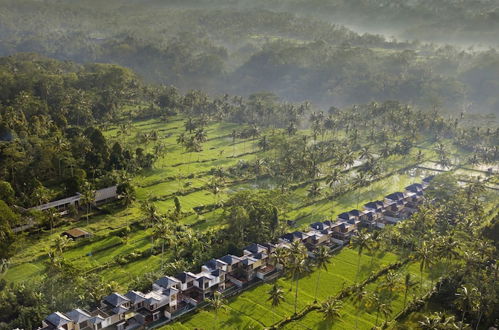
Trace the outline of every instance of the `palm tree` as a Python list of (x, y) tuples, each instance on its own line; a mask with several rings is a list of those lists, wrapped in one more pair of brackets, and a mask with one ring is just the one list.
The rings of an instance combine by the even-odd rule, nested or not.
[(208, 298), (207, 301), (209, 304), (213, 309), (215, 313), (215, 320), (214, 329), (218, 329), (218, 314), (220, 310), (222, 310), (226, 309), (226, 305), (227, 301), (223, 298), (221, 293), (217, 291), (215, 291), (213, 297), (214, 298)]
[(283, 288), (276, 283), (274, 283), (274, 284), (270, 290), (268, 291), (269, 297), (266, 301), (271, 301), (271, 305), (273, 309), (276, 308), (285, 300)]
[(369, 244), (368, 246), (369, 238), (370, 234), (365, 231), (361, 230), (356, 235), (352, 237), (351, 244), (353, 249), (357, 249), (358, 251), (358, 262), (356, 276), (356, 283), (358, 280), (358, 278), (360, 270), (360, 263), (361, 257), (364, 251), (365, 250), (369, 250)]
[(422, 290), (423, 286), (423, 271), (429, 267), (433, 262), (432, 258), (433, 258), (431, 251), (426, 242), (423, 242), (420, 248), (416, 250), (415, 255), (415, 259), (419, 261), (420, 263), (420, 290)]
[(446, 329), (456, 329), (459, 327), (455, 320), (455, 316), (448, 316), (441, 312), (437, 312), (428, 316), (425, 315), (423, 320), (418, 322), (421, 329), (425, 330)]
[(340, 313), (342, 306), (342, 302), (332, 297), (330, 297), (323, 303), (320, 309), (320, 311), (323, 315), (324, 320), (326, 321), (328, 326), (330, 327), (335, 319), (341, 317), (341, 313)]
[(287, 263), (289, 255), (289, 249), (288, 249), (284, 247), (277, 247), (273, 253), (273, 262), (275, 267), (277, 267), (277, 265), (281, 265), (283, 269), (287, 268), (288, 263)]
[(460, 330), (463, 326), (466, 313), (470, 310), (473, 302), (473, 296), (474, 292), (473, 291), (477, 289), (475, 288), (470, 289), (469, 288), (463, 285), (458, 289), (456, 294), (457, 298), (455, 302), (458, 307), (462, 312), (461, 325)]
[(66, 236), (59, 236), (55, 238), (53, 242), (54, 244), (54, 249), (62, 256), (64, 249), (69, 245), (70, 241)]
[(86, 217), (87, 225), (88, 227), (90, 209), (93, 204), (94, 204), (95, 200), (95, 190), (93, 190), (91, 185), (89, 182), (85, 182), (81, 196), (80, 201), (83, 206), (86, 206)]
[[(141, 211), (145, 217), (145, 221), (146, 227), (151, 228), (153, 228), (156, 223), (161, 219), (161, 217), (158, 212), (156, 206), (148, 201), (143, 201), (141, 204)], [(154, 246), (154, 235), (151, 235), (151, 252)]]
[[(357, 313), (360, 314), (360, 310), (362, 306), (367, 295), (367, 291), (364, 291), (363, 288), (359, 287), (353, 294), (352, 297), (353, 303), (356, 307), (357, 305)], [(358, 328), (358, 318), (356, 318), (356, 328)]]
[(411, 278), (411, 274), (409, 273), (407, 273), (404, 279), (404, 310), (406, 306), (407, 298), (408, 294), (411, 289), (416, 283), (417, 282), (413, 282)]
[(298, 292), (298, 288), (299, 280), (300, 276), (309, 270), (307, 262), (307, 256), (308, 256), (306, 247), (299, 241), (295, 241), (290, 245), (289, 262), (288, 267), (291, 273), (291, 277), (295, 282), (295, 293), (294, 310), (294, 314), (298, 313), (297, 312)]
[(331, 262), (330, 256), (331, 257), (329, 248), (325, 246), (319, 246), (314, 252), (314, 263), (317, 268), (318, 268), (318, 272), (315, 291), (314, 298), (314, 302), (317, 302), (317, 294), (319, 286), (320, 278), (322, 271), (323, 270), (327, 271), (328, 270), (328, 266)]
[(389, 304), (385, 303), (379, 303), (377, 307), (377, 315), (376, 324), (377, 326), (378, 316), (379, 318), (379, 313), (383, 314), (386, 323), (388, 321), (388, 317), (393, 311), (392, 307)]
[(162, 240), (161, 253), (161, 269), (163, 269), (164, 261), (164, 250), (165, 242), (168, 238), (168, 237), (171, 233), (169, 225), (168, 225), (164, 219), (159, 220), (161, 221), (156, 222), (153, 228), (154, 232), (153, 233), (154, 238), (160, 239)]
[(307, 190), (309, 199), (310, 198), (313, 199), (321, 195), (321, 192), (322, 188), (318, 182), (314, 182)]

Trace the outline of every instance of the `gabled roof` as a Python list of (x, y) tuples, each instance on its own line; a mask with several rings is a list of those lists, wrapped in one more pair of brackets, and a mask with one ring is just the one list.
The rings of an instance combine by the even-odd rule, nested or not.
[(213, 276), (218, 277), (225, 274), (226, 272), (220, 269), (219, 269), (212, 271), (210, 274)]
[(264, 259), (268, 257), (268, 254), (264, 253), (256, 253), (252, 255), (252, 257), (259, 260)]
[(317, 230), (323, 230), (329, 228), (329, 225), (328, 225), (323, 222), (316, 222), (312, 224), (311, 223), (310, 227)]
[(245, 256), (242, 261), (242, 264), (247, 266), (255, 263), (256, 261), (257, 263), (257, 259), (254, 258), (249, 256)]
[(256, 243), (253, 243), (243, 249), (252, 253), (257, 253), (266, 252), (267, 250), (267, 248), (266, 247)]
[(91, 317), (91, 315), (84, 311), (80, 309), (75, 309), (65, 314), (75, 323), (80, 323), (89, 320)]
[(163, 277), (162, 277), (155, 282), (155, 284), (164, 288), (169, 288), (175, 285), (181, 284), (179, 280), (169, 276), (165, 276)]
[(296, 231), (292, 233), (288, 233), (280, 237), (291, 242), (298, 240), (303, 240), (309, 237), (308, 235), (304, 233), (299, 231)]
[(387, 199), (391, 200), (396, 201), (400, 199), (403, 199), (404, 197), (403, 193), (401, 192), (397, 192), (390, 194), (384, 197)]
[(114, 308), (113, 307), (112, 312), (115, 314), (123, 314), (127, 312), (128, 310), (129, 309), (122, 306), (118, 306)]
[(422, 190), (423, 187), (422, 184), (418, 183), (415, 183), (410, 185), (406, 187), (405, 186), (405, 190), (417, 193), (417, 192)]
[(71, 322), (71, 319), (67, 317), (67, 316), (60, 312), (55, 312), (47, 316), (45, 320), (56, 327), (60, 327)]
[(325, 225), (330, 227), (335, 224), (334, 223), (334, 222), (330, 220), (327, 220), (323, 222)]
[(172, 296), (173, 295), (178, 293), (179, 291), (179, 290), (172, 287), (173, 288), (166, 289), (162, 291), (162, 294), (168, 297)]
[(227, 266), (227, 263), (221, 260), (217, 259), (212, 259), (210, 260), (203, 265), (210, 269), (219, 269), (223, 267), (223, 266)]
[(364, 208), (369, 209), (373, 209), (377, 210), (382, 208), (384, 204), (383, 203), (382, 201), (374, 201), (364, 204)]
[(233, 255), (228, 254), (230, 255), (226, 255), (219, 259), (221, 260), (229, 265), (233, 265), (238, 263), (242, 260), (238, 257)]
[(182, 272), (176, 275), (175, 274), (175, 278), (179, 280), (182, 283), (186, 283), (192, 281), (196, 278), (193, 274), (186, 272)]
[(104, 301), (105, 302), (115, 307), (119, 306), (125, 303), (130, 301), (129, 299), (122, 295), (118, 293), (115, 292), (107, 296), (103, 299)]
[(145, 299), (145, 295), (141, 292), (132, 290), (125, 294), (125, 298), (126, 296), (133, 304), (137, 304), (144, 301)]
[(102, 323), (105, 319), (101, 316), (99, 315), (97, 315), (93, 317), (88, 320), (90, 323), (94, 324), (98, 324)]
[(356, 209), (354, 209), (348, 212), (351, 216), (356, 216), (356, 217), (360, 216), (360, 211)]
[(340, 214), (339, 213), (338, 218), (346, 220), (350, 219), (350, 214), (348, 212), (344, 212)]

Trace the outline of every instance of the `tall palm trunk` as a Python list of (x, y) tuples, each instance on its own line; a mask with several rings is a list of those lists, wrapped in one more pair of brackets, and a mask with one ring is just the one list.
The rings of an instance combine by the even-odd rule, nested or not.
[(319, 284), (320, 278), (322, 271), (322, 269), (320, 269), (318, 273), (318, 277), (317, 278), (315, 291), (314, 298), (314, 303), (317, 302), (317, 295)]
[(296, 280), (295, 291), (295, 296), (294, 311), (295, 316), (297, 313), (297, 305), (298, 289), (299, 279), (297, 276)]

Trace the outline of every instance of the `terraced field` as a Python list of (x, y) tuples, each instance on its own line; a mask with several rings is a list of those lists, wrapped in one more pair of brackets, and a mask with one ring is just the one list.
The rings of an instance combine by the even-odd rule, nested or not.
[[(133, 149), (139, 146), (149, 151), (153, 150), (155, 144), (162, 143), (166, 151), (156, 162), (153, 169), (141, 173), (132, 179), (137, 188), (138, 200), (151, 199), (162, 213), (172, 209), (174, 194), (179, 198), (184, 216), (181, 221), (198, 231), (225, 226), (220, 209), (196, 214), (192, 207), (211, 204), (225, 199), (233, 192), (244, 189), (267, 188), (278, 187), (278, 182), (269, 177), (259, 178), (249, 177), (227, 179), (219, 194), (215, 196), (209, 189), (208, 185), (213, 176), (208, 173), (213, 168), (221, 167), (228, 168), (243, 160), (248, 161), (267, 156), (271, 151), (263, 152), (258, 150), (253, 139), (235, 139), (234, 144), (230, 133), (241, 126), (228, 123), (217, 123), (206, 126), (208, 141), (202, 144), (203, 151), (188, 153), (176, 142), (177, 136), (184, 131), (184, 118), (180, 117), (165, 123), (159, 120), (150, 120), (135, 122), (127, 133), (121, 133), (116, 126), (107, 129), (104, 134), (112, 141), (119, 141)], [(105, 212), (91, 217), (89, 223), (82, 219), (77, 223), (71, 223), (43, 233), (26, 237), (18, 247), (5, 279), (17, 282), (31, 279), (44, 273), (47, 252), (54, 239), (67, 229), (80, 227), (94, 234), (92, 239), (68, 247), (64, 253), (65, 258), (74, 262), (85, 270), (100, 273), (105, 279), (116, 281), (125, 289), (135, 276), (141, 273), (158, 269), (160, 265), (160, 257), (153, 256), (127, 264), (105, 266), (122, 255), (151, 249), (151, 230), (133, 226), (126, 239), (117, 236), (115, 231), (142, 219), (138, 202), (126, 209), (116, 204), (109, 204), (103, 208)], [(408, 156), (390, 156), (384, 162), (385, 177), (360, 189), (348, 192), (331, 199), (326, 188), (322, 197), (311, 199), (307, 197), (308, 182), (295, 183), (297, 188), (288, 193), (290, 208), (286, 215), (287, 219), (296, 220), (299, 228), (318, 220), (324, 220), (400, 189), (413, 182), (420, 180), (424, 173), (400, 174), (399, 169), (406, 168), (416, 163), (417, 148)], [(140, 144), (140, 133), (157, 132), (158, 140)], [(426, 142), (421, 148), (428, 159), (433, 157), (433, 152)], [(329, 164), (319, 164), (326, 174)], [(354, 175), (356, 169), (352, 167), (346, 175)], [(325, 186), (326, 181), (324, 177), (316, 181)], [(278, 135), (278, 131), (264, 133)]]

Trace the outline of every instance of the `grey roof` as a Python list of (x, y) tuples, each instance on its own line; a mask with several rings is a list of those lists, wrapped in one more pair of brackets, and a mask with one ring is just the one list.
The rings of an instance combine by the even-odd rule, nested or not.
[(187, 283), (188, 281), (192, 281), (196, 278), (190, 274), (186, 272), (182, 272), (176, 275), (175, 276), (176, 280), (177, 279), (182, 283)]
[(356, 209), (354, 209), (348, 212), (348, 213), (353, 216), (360, 216), (360, 211)]
[(113, 313), (118, 314), (123, 314), (127, 312), (128, 310), (129, 309), (122, 306), (118, 306), (112, 309), (112, 311)]
[(230, 255), (226, 255), (219, 259), (221, 260), (229, 265), (233, 265), (240, 262), (242, 260), (238, 257), (233, 255), (228, 254)]
[(210, 269), (218, 269), (222, 267), (223, 266), (227, 266), (227, 263), (221, 260), (217, 259), (212, 259), (210, 260), (204, 264), (204, 265)]
[(91, 317), (91, 315), (84, 311), (80, 309), (75, 309), (65, 314), (75, 323), (80, 323), (89, 320)]
[(256, 243), (253, 243), (243, 249), (245, 250), (254, 253), (259, 253), (268, 251), (266, 247)]
[(102, 316), (98, 315), (95, 316), (89, 319), (89, 322), (93, 324), (97, 324), (101, 323), (105, 320)]
[(219, 269), (212, 271), (210, 274), (213, 276), (218, 277), (225, 274), (226, 272), (220, 269)]
[(395, 201), (398, 200), (403, 199), (404, 197), (403, 193), (399, 192), (395, 192), (395, 193), (390, 194), (384, 197), (387, 199)]
[(125, 303), (130, 301), (128, 298), (118, 293), (115, 292), (105, 297), (103, 300), (109, 304), (115, 307), (119, 306)]
[(137, 304), (144, 301), (145, 299), (145, 295), (141, 292), (132, 290), (125, 294), (125, 298), (126, 296), (133, 304)]
[(406, 187), (405, 186), (405, 190), (413, 192), (417, 192), (421, 190), (422, 190), (423, 186), (421, 185), (423, 184), (415, 183), (410, 185)]
[(252, 257), (246, 256), (242, 261), (243, 264), (246, 265), (250, 265), (255, 263), (256, 261), (257, 263), (257, 259), (256, 259)]
[(67, 316), (60, 312), (55, 312), (47, 316), (45, 320), (49, 322), (51, 324), (57, 327), (60, 327), (71, 322), (71, 318), (70, 320)]
[(329, 228), (329, 225), (323, 222), (316, 222), (312, 224), (311, 223), (310, 227), (315, 229), (318, 230), (323, 230)]
[(168, 276), (163, 276), (154, 283), (164, 288), (169, 288), (175, 285), (180, 284), (180, 282), (179, 280)]

